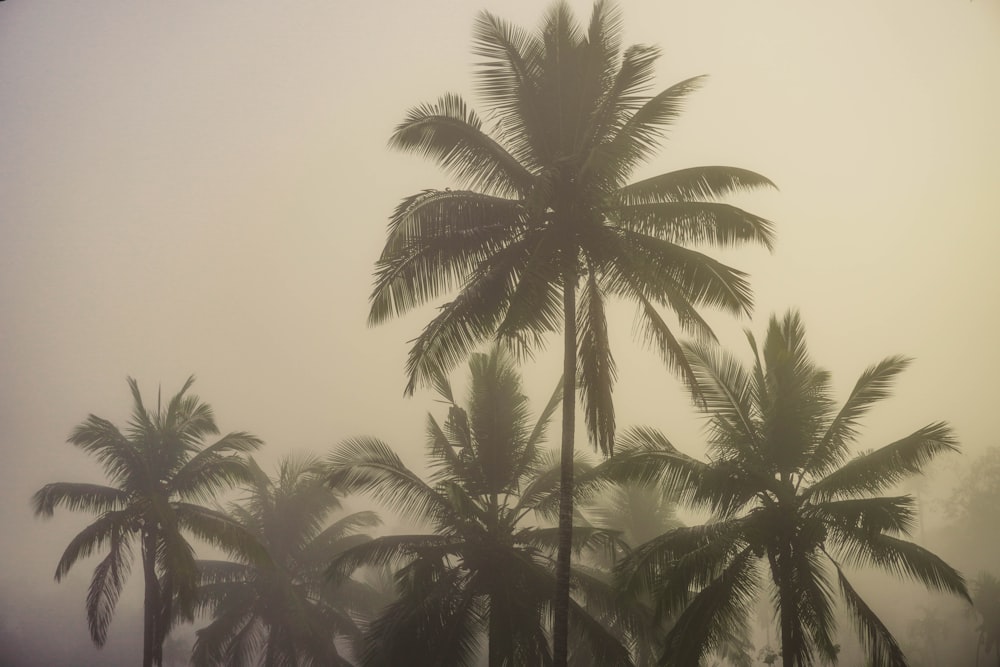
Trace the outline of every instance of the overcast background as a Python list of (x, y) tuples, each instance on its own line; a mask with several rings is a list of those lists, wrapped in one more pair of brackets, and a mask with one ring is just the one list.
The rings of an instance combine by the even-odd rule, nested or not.
[[(427, 392), (403, 399), (406, 346), (428, 320), (429, 309), (372, 330), (365, 326), (372, 267), (382, 244), (387, 217), (402, 196), (450, 183), (429, 162), (386, 150), (386, 139), (409, 107), (454, 90), (472, 99), (471, 26), (484, 8), (525, 27), (536, 28), (545, 5), (523, 0), (352, 2), (329, 0), (152, 3), (129, 1), (11, 0), (0, 5), (0, 567), (0, 664), (135, 665), (141, 651), (139, 586), (129, 587), (102, 653), (89, 644), (83, 602), (94, 561), (81, 562), (61, 585), (51, 579), (61, 550), (89, 517), (63, 512), (44, 522), (31, 517), (30, 494), (49, 481), (101, 481), (99, 468), (64, 439), (89, 412), (123, 422), (130, 406), (125, 376), (136, 376), (147, 396), (172, 395), (190, 373), (197, 374), (196, 393), (213, 405), (222, 430), (250, 430), (268, 442), (259, 457), (267, 466), (287, 452), (324, 453), (343, 438), (364, 433), (383, 437), (419, 466), (425, 411), (436, 408)], [(953, 423), (969, 457), (999, 442), (995, 422), (1000, 355), (997, 332), (1000, 291), (1000, 3), (995, 0), (891, 0), (818, 3), (793, 0), (623, 1), (627, 42), (662, 46), (659, 87), (693, 76), (712, 75), (643, 175), (701, 164), (729, 164), (767, 174), (781, 190), (734, 200), (777, 223), (776, 251), (744, 250), (720, 255), (751, 274), (758, 306), (752, 323), (709, 314), (724, 343), (743, 354), (742, 326), (762, 334), (769, 313), (800, 307), (814, 354), (844, 395), (865, 366), (895, 352), (917, 357), (894, 396), (869, 418), (863, 446), (877, 446), (939, 418)], [(704, 456), (700, 424), (673, 377), (631, 337), (632, 308), (611, 311), (620, 380), (616, 394), (619, 424), (658, 426), (691, 455)], [(558, 377), (558, 340), (525, 370), (535, 406), (545, 401)], [(590, 2), (573, 0), (579, 19), (589, 20)]]

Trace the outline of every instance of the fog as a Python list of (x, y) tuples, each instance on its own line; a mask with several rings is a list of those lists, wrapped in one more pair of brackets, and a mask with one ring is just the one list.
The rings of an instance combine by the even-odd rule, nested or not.
[[(29, 498), (51, 481), (103, 481), (98, 464), (64, 441), (89, 412), (124, 424), (130, 405), (125, 376), (137, 377), (146, 395), (171, 395), (194, 372), (196, 393), (213, 406), (222, 431), (248, 430), (267, 442), (257, 457), (266, 467), (288, 452), (324, 454), (344, 438), (365, 434), (386, 439), (414, 468), (421, 465), (425, 412), (439, 408), (427, 391), (403, 398), (407, 345), (428, 320), (429, 308), (373, 329), (366, 326), (371, 277), (390, 213), (403, 195), (450, 183), (429, 161), (388, 151), (385, 141), (409, 108), (451, 90), (472, 99), (471, 26), (483, 8), (528, 28), (538, 24), (543, 6), (525, 0), (415, 3), (275, 2), (150, 3), (11, 0), (0, 4), (0, 469), (0, 665), (130, 665), (142, 654), (138, 565), (101, 651), (89, 641), (83, 601), (95, 560), (81, 561), (61, 584), (52, 580), (58, 557), (89, 517), (61, 510), (47, 522), (33, 518)], [(818, 4), (788, 0), (643, 2), (622, 0), (627, 43), (656, 43), (664, 51), (656, 69), (661, 87), (698, 74), (710, 74), (644, 175), (706, 163), (750, 168), (771, 178), (781, 190), (732, 200), (776, 223), (776, 251), (746, 250), (713, 253), (750, 274), (757, 304), (752, 322), (707, 313), (724, 346), (744, 354), (743, 326), (762, 336), (769, 313), (800, 308), (813, 355), (844, 397), (863, 368), (892, 353), (915, 357), (894, 394), (865, 420), (861, 448), (877, 447), (932, 421), (946, 420), (956, 429), (964, 454), (942, 459), (916, 490), (927, 509), (922, 540), (970, 577), (999, 563), (997, 526), (945, 512), (978, 457), (1000, 442), (991, 420), (1000, 365), (1000, 262), (1000, 4), (994, 0), (932, 0)], [(705, 458), (703, 425), (674, 377), (632, 337), (633, 308), (617, 305), (609, 314), (619, 378), (615, 393), (618, 425), (652, 424), (686, 452)], [(919, 665), (957, 665), (974, 622), (958, 603), (873, 576), (859, 581)], [(544, 403), (559, 375), (559, 343), (523, 367), (534, 406)], [(933, 647), (915, 625), (924, 612), (944, 614), (954, 633)], [(590, 2), (572, 1), (577, 17), (589, 16)]]

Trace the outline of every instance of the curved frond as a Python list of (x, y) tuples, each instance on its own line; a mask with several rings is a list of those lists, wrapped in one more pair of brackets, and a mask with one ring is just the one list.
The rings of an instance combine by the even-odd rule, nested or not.
[(839, 566), (834, 562), (837, 572), (841, 592), (847, 604), (847, 609), (853, 623), (857, 628), (859, 637), (874, 667), (905, 667), (909, 664), (897, 642), (885, 625), (864, 601), (850, 583)]
[(621, 128), (609, 143), (601, 147), (602, 157), (600, 170), (596, 172), (602, 178), (619, 185), (625, 182), (636, 166), (653, 154), (666, 130), (679, 116), (683, 108), (684, 99), (702, 85), (705, 76), (698, 76), (677, 83), (648, 100), (623, 123)]
[(133, 443), (128, 440), (114, 424), (109, 421), (90, 414), (85, 421), (73, 429), (68, 441), (72, 444), (95, 456), (112, 482), (123, 485), (132, 480), (148, 480), (151, 473), (147, 463)]
[(612, 393), (616, 377), (616, 370), (608, 335), (604, 296), (594, 273), (590, 272), (585, 281), (579, 301), (577, 313), (579, 389), (584, 408), (584, 413), (591, 441), (605, 456), (611, 456), (614, 450), (615, 420)]
[(370, 299), (369, 325), (377, 325), (392, 317), (400, 315), (464, 283), (482, 263), (490, 259), (501, 249), (516, 241), (523, 232), (524, 211), (520, 202), (467, 191), (440, 191), (428, 190), (404, 199), (393, 214), (385, 247), (376, 265), (375, 284)]
[(482, 131), (482, 125), (476, 114), (469, 109), (461, 97), (450, 94), (441, 97), (436, 104), (426, 104), (410, 109), (406, 118), (395, 130), (389, 142), (390, 147), (425, 155), (435, 160), (465, 186), (505, 194), (526, 193), (532, 185), (532, 174), (499, 144)]
[(261, 439), (248, 433), (235, 432), (228, 434), (215, 443), (202, 449), (185, 463), (168, 482), (168, 490), (185, 499), (208, 501), (220, 493), (242, 483), (250, 483), (253, 478), (242, 455), (258, 449), (264, 443)]
[(818, 500), (841, 498), (864, 494), (871, 495), (887, 489), (909, 476), (921, 473), (925, 465), (938, 455), (948, 451), (958, 451), (958, 444), (949, 425), (942, 421), (924, 427), (897, 441), (869, 453), (858, 456), (814, 484), (807, 491), (807, 495)]
[(124, 509), (128, 502), (128, 494), (121, 489), (95, 484), (62, 482), (47, 484), (33, 495), (32, 504), (35, 516), (52, 517), (56, 507), (61, 505), (71, 511), (86, 511), (96, 513), (114, 512)]
[(130, 536), (120, 530), (112, 530), (109, 541), (110, 545), (109, 553), (95, 568), (87, 596), (86, 603), (88, 622), (91, 638), (97, 646), (103, 646), (107, 637), (107, 633), (118, 600), (130, 572), (132, 556), (132, 549)]
[(55, 577), (56, 581), (60, 581), (78, 560), (89, 556), (114, 540), (121, 539), (121, 535), (130, 530), (136, 529), (133, 523), (135, 516), (134, 512), (127, 510), (105, 513), (75, 536), (66, 548), (56, 568)]
[(390, 447), (378, 439), (366, 437), (347, 439), (328, 458), (329, 471), (328, 482), (334, 488), (346, 493), (356, 492), (368, 494), (394, 510), (410, 516), (422, 518), (446, 514), (450, 511), (447, 502), (418, 476), (409, 470)]
[(870, 367), (863, 372), (843, 406), (826, 431), (822, 440), (813, 453), (804, 472), (818, 476), (825, 474), (844, 461), (848, 444), (855, 440), (858, 435), (859, 421), (875, 403), (888, 397), (896, 377), (912, 362), (908, 357), (892, 356)]
[(632, 183), (616, 190), (615, 199), (626, 206), (669, 202), (697, 202), (717, 200), (728, 195), (754, 191), (765, 188), (777, 189), (776, 185), (764, 176), (749, 170), (725, 166), (700, 166), (673, 171)]
[(964, 579), (961, 574), (938, 556), (918, 545), (889, 535), (874, 533), (860, 529), (844, 530), (838, 528), (830, 534), (830, 543), (847, 563), (860, 567), (876, 567), (899, 578), (918, 581), (929, 588), (951, 593), (971, 602)]
[(702, 658), (717, 648), (735, 632), (745, 630), (759, 586), (756, 559), (748, 547), (735, 556), (721, 574), (697, 593), (678, 618), (665, 639), (665, 651), (658, 664), (673, 667), (686, 667), (699, 664)]

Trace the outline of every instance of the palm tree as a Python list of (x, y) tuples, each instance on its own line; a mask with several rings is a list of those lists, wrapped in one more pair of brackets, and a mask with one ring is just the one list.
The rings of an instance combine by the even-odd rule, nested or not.
[(415, 340), (407, 360), (407, 394), (453, 368), (492, 336), (525, 357), (541, 346), (548, 333), (563, 329), (562, 488), (554, 650), (556, 665), (565, 665), (571, 541), (575, 399), (579, 385), (590, 440), (605, 454), (613, 453), (615, 426), (612, 392), (616, 372), (607, 332), (606, 309), (609, 296), (637, 303), (639, 336), (688, 382), (694, 381), (674, 331), (661, 311), (674, 311), (682, 331), (710, 341), (714, 335), (698, 309), (710, 305), (738, 315), (751, 310), (751, 294), (746, 275), (686, 246), (690, 244), (773, 244), (770, 222), (718, 200), (734, 192), (774, 186), (767, 178), (746, 170), (716, 166), (687, 168), (630, 183), (634, 170), (653, 154), (665, 132), (679, 115), (684, 99), (704, 82), (700, 76), (650, 95), (658, 49), (646, 45), (621, 49), (622, 18), (610, 2), (598, 1), (585, 31), (576, 23), (565, 1), (554, 4), (534, 34), (484, 12), (476, 19), (473, 50), (479, 61), (476, 77), (491, 126), (488, 130), (460, 96), (451, 94), (412, 109), (389, 140), (392, 147), (422, 154), (436, 161), (456, 179), (458, 189), (425, 190), (403, 199), (390, 218), (386, 243), (377, 264), (369, 321), (372, 326), (457, 290)]
[(990, 573), (982, 572), (973, 583), (973, 604), (977, 614), (981, 617), (982, 621), (978, 628), (979, 634), (979, 641), (977, 645), (976, 656), (977, 666), (980, 650), (986, 655), (992, 650), (996, 653), (998, 667), (1000, 667), (1000, 579)]
[(135, 379), (127, 378), (134, 402), (132, 416), (124, 432), (107, 419), (91, 415), (73, 430), (68, 442), (97, 457), (112, 485), (61, 482), (48, 484), (35, 493), (32, 500), (35, 514), (50, 518), (57, 506), (96, 513), (98, 518), (73, 538), (56, 567), (55, 578), (59, 582), (78, 560), (106, 548), (108, 552), (95, 568), (86, 603), (90, 634), (96, 645), (103, 646), (116, 605), (131, 568), (134, 550), (138, 542), (144, 578), (143, 667), (162, 663), (162, 646), (174, 618), (193, 619), (197, 571), (192, 547), (184, 536), (185, 532), (220, 548), (252, 550), (244, 530), (225, 515), (197, 504), (248, 478), (243, 454), (257, 448), (262, 441), (246, 432), (231, 432), (207, 447), (202, 440), (219, 432), (210, 406), (187, 392), (195, 379), (191, 376), (163, 410), (159, 402), (155, 411), (145, 408)]
[(755, 362), (749, 369), (718, 348), (700, 344), (686, 345), (686, 357), (700, 385), (703, 409), (710, 418), (710, 463), (704, 463), (680, 453), (659, 431), (636, 428), (622, 435), (623, 453), (605, 464), (609, 475), (681, 489), (685, 503), (712, 511), (712, 523), (669, 531), (636, 549), (619, 572), (625, 590), (651, 590), (661, 613), (681, 613), (666, 639), (665, 665), (693, 665), (716, 645), (726, 628), (743, 627), (760, 587), (759, 561), (765, 562), (771, 579), (771, 598), (780, 627), (784, 667), (836, 660), (833, 574), (873, 666), (907, 664), (895, 638), (852, 586), (844, 572), (844, 566), (872, 566), (969, 599), (961, 575), (934, 554), (904, 539), (914, 526), (915, 506), (912, 496), (880, 496), (907, 476), (918, 474), (937, 454), (958, 449), (948, 425), (935, 422), (883, 447), (849, 459), (849, 447), (858, 435), (859, 421), (874, 403), (888, 396), (895, 378), (909, 363), (896, 355), (865, 370), (840, 410), (835, 410), (829, 374), (812, 363), (806, 348), (804, 327), (794, 310), (780, 320), (772, 316), (761, 355), (752, 335), (748, 334)]
[[(539, 448), (549, 419), (560, 402), (558, 390), (531, 428), (527, 398), (521, 393), (520, 379), (510, 359), (496, 348), (489, 354), (472, 355), (468, 409), (457, 406), (447, 378), (438, 375), (435, 386), (450, 408), (444, 425), (428, 416), (429, 482), (408, 469), (386, 444), (370, 437), (346, 441), (330, 457), (330, 481), (336, 488), (367, 493), (396, 510), (431, 524), (431, 533), (380, 537), (345, 552), (330, 569), (343, 577), (362, 565), (399, 568), (396, 575), (399, 598), (373, 623), (364, 664), (383, 665), (410, 664), (417, 655), (424, 664), (462, 665), (474, 660), (483, 630), (487, 636), (490, 666), (551, 664), (546, 627), (553, 594), (552, 557), (558, 530), (530, 525), (531, 515), (554, 516), (558, 503), (559, 466)], [(605, 665), (630, 664), (627, 650), (574, 599), (570, 612), (579, 624), (580, 643)], [(576, 534), (576, 549), (611, 538), (606, 530), (588, 529)], [(601, 594), (600, 585), (584, 573), (578, 575), (581, 587)], [(612, 590), (606, 588), (604, 600), (611, 599)]]
[(340, 587), (330, 585), (324, 573), (332, 558), (344, 550), (371, 539), (356, 531), (381, 524), (377, 514), (369, 511), (353, 512), (331, 523), (328, 516), (340, 507), (339, 499), (326, 483), (318, 460), (311, 458), (297, 460), (285, 457), (280, 463), (278, 476), (271, 480), (251, 458), (249, 463), (252, 479), (244, 502), (229, 504), (229, 514), (252, 534), (270, 557), (262, 561), (249, 554), (238, 561), (200, 561), (199, 607), (212, 613), (214, 621), (198, 632), (192, 655), (193, 665), (351, 665), (337, 650), (336, 639), (343, 638), (353, 645), (362, 635), (354, 616), (371, 598), (356, 581)]

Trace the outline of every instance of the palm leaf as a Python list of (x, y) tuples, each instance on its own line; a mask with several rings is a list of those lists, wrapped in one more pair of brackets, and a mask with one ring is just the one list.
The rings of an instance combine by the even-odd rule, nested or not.
[(841, 409), (828, 428), (805, 470), (813, 475), (823, 475), (845, 460), (847, 445), (858, 436), (858, 425), (860, 420), (875, 403), (888, 397), (896, 376), (900, 373), (911, 363), (910, 359), (900, 356), (894, 356), (883, 360), (864, 371)]
[(846, 601), (849, 615), (858, 632), (859, 638), (867, 653), (873, 667), (905, 667), (909, 664), (896, 640), (884, 624), (858, 594), (845, 576), (839, 565), (835, 561), (841, 593)]
[(899, 440), (872, 452), (858, 456), (814, 484), (807, 490), (807, 495), (818, 500), (848, 497), (861, 494), (874, 494), (889, 488), (908, 476), (920, 474), (926, 464), (939, 454), (949, 451), (958, 451), (958, 445), (950, 427), (945, 422), (937, 422), (926, 426)]
[(390, 147), (422, 154), (435, 160), (465, 186), (484, 189), (504, 194), (524, 193), (531, 187), (532, 176), (515, 157), (511, 156), (503, 147), (482, 131), (481, 123), (475, 113), (468, 109), (463, 99), (456, 95), (444, 95), (434, 105), (427, 104), (411, 109), (406, 118), (396, 129), (389, 142)]

